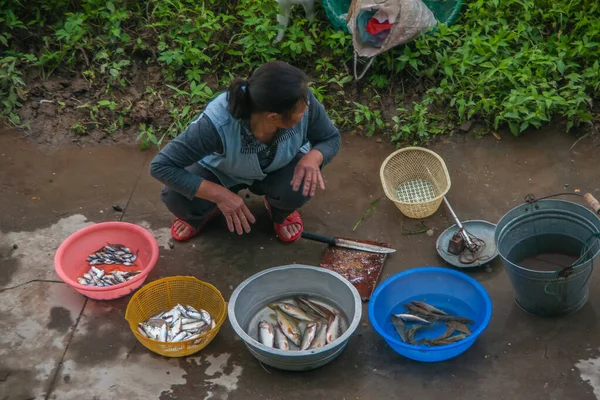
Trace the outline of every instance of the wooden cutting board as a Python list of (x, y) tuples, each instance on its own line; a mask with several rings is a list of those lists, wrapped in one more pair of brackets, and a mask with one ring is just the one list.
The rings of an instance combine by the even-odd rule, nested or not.
[[(363, 301), (368, 301), (372, 294), (379, 279), (387, 254), (379, 254), (355, 250), (333, 246), (329, 246), (326, 251), (320, 263), (320, 267), (335, 271), (343, 276), (356, 287)], [(362, 243), (386, 247), (390, 247), (390, 243), (344, 238), (343, 239), (351, 240)]]

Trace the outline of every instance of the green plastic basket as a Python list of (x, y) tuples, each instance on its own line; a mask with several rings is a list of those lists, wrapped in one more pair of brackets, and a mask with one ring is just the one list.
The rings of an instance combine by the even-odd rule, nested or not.
[[(432, 12), (438, 21), (447, 25), (451, 25), (457, 18), (463, 3), (463, 0), (447, 0), (443, 1), (435, 0), (422, 0)], [(346, 24), (346, 16), (350, 7), (351, 0), (322, 0), (322, 5), (325, 11), (327, 17), (335, 29), (350, 33)]]
[(331, 23), (333, 25), (334, 29), (343, 31), (348, 34), (349, 32), (346, 22), (346, 17), (351, 4), (351, 0), (322, 0), (322, 5), (325, 11), (327, 17)]

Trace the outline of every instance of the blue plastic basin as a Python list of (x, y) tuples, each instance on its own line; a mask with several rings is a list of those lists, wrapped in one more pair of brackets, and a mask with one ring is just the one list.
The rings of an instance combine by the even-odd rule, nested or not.
[[(492, 313), (492, 302), (486, 290), (474, 279), (462, 273), (449, 269), (437, 267), (421, 267), (396, 274), (387, 279), (378, 286), (371, 297), (368, 311), (370, 322), (378, 334), (382, 336), (391, 348), (404, 357), (418, 361), (427, 362), (437, 362), (447, 360), (457, 356), (470, 348), (475, 341), (487, 327), (490, 321)], [(391, 314), (406, 312), (403, 304), (413, 301), (424, 301), (450, 314), (470, 318), (476, 322), (470, 326), (472, 334), (460, 341), (452, 344), (440, 346), (412, 345), (402, 342), (391, 321)], [(440, 337), (447, 328), (442, 325), (432, 329), (425, 329), (417, 332), (415, 339)]]

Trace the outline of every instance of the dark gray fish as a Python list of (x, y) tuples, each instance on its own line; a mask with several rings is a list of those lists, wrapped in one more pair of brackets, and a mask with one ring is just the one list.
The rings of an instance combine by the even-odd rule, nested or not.
[(431, 313), (441, 315), (447, 315), (447, 313), (437, 308), (422, 301), (411, 301), (411, 305), (412, 304), (425, 310)]
[(407, 342), (410, 344), (416, 344), (414, 340), (415, 335), (418, 331), (422, 329), (427, 329), (431, 327), (427, 325), (413, 325), (409, 330), (408, 328), (407, 337)]
[(396, 330), (403, 342), (408, 343), (408, 334), (406, 326), (404, 322), (401, 318), (397, 317), (394, 315), (392, 315), (392, 322)]
[(451, 336), (447, 338), (443, 339), (425, 339), (419, 342), (420, 343), (426, 344), (432, 346), (438, 346), (452, 344), (464, 339), (468, 336), (464, 334), (458, 334), (460, 335)]

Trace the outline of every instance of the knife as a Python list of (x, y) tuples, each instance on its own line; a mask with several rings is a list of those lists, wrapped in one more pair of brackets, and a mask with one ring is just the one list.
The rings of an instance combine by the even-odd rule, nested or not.
[(374, 253), (383, 254), (387, 254), (396, 252), (396, 250), (394, 249), (368, 244), (363, 243), (339, 238), (330, 237), (318, 234), (303, 231), (301, 236), (305, 239), (316, 241), (328, 244), (332, 246), (342, 247), (356, 250)]

